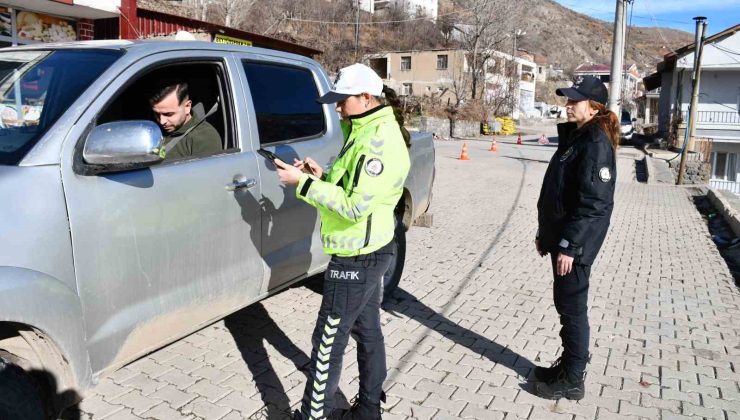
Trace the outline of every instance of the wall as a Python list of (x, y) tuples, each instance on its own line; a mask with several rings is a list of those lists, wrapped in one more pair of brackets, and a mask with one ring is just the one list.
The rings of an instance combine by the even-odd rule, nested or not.
[[(400, 93), (403, 83), (411, 83), (414, 96), (429, 96), (433, 94), (438, 95), (438, 89), (450, 88), (453, 82), (464, 68), (464, 56), (461, 50), (443, 50), (439, 51), (428, 51), (396, 52), (388, 54), (388, 85)], [(448, 69), (437, 69), (437, 55), (448, 55)], [(401, 70), (401, 57), (411, 56), (411, 70)], [(454, 101), (455, 95), (449, 91), (443, 96), (443, 100), (449, 98)]]
[(420, 121), (420, 131), (433, 133), (435, 136), (440, 137), (446, 139), (450, 138), (450, 123), (449, 119), (444, 119), (429, 117), (422, 117)]
[[(707, 184), (710, 178), (711, 172), (711, 168), (710, 164), (699, 161), (691, 160), (686, 161), (686, 170), (683, 181), (684, 184), (695, 185)], [(674, 176), (674, 179), (677, 179), (678, 173), (678, 168), (680, 164), (680, 159), (674, 159), (668, 162)]]
[(77, 22), (78, 40), (84, 41), (89, 40), (94, 40), (94, 24), (92, 20), (88, 19), (82, 19)]

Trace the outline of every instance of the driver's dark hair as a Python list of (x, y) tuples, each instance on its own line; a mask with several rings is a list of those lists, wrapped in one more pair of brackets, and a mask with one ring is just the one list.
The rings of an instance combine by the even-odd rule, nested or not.
[(185, 100), (189, 99), (189, 90), (187, 82), (174, 82), (170, 81), (168, 82), (164, 82), (153, 89), (149, 99), (149, 104), (153, 106), (163, 100), (167, 96), (173, 92), (177, 92), (178, 104), (182, 104)]

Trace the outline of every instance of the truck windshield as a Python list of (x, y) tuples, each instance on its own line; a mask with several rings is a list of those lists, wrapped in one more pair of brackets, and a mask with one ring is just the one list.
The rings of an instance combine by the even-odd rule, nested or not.
[(10, 50), (0, 51), (0, 165), (16, 165), (54, 123), (58, 118), (123, 52), (112, 50)]

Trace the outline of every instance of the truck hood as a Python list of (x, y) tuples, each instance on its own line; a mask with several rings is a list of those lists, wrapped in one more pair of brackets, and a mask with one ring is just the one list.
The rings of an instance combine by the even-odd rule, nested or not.
[(59, 165), (32, 167), (0, 166), (0, 244), (0, 266), (18, 267), (43, 273), (67, 284), (72, 290), (76, 290), (75, 285), (70, 232)]

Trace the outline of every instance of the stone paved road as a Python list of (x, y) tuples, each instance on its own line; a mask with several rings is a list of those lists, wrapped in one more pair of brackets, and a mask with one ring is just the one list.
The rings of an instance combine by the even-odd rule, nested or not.
[[(552, 147), (501, 145), (497, 154), (487, 152), (488, 144), (474, 141), (470, 143), (471, 162), (458, 161), (460, 142), (437, 142), (437, 176), (433, 206), (434, 228), (414, 228), (409, 232), (407, 266), (398, 298), (383, 315), (389, 366), (385, 419), (629, 419), (740, 418), (740, 343), (738, 322), (740, 294), (692, 202), (692, 189), (638, 183), (634, 178), (634, 156), (628, 148), (620, 152), (617, 196), (612, 229), (592, 272), (590, 306), (593, 358), (587, 374), (587, 397), (579, 403), (546, 401), (534, 397), (524, 379), (534, 364), (550, 364), (559, 352), (558, 323), (551, 299), (551, 281), (548, 260), (537, 257), (532, 242), (535, 231), (536, 197)], [(298, 404), (306, 378), (301, 370), (307, 364), (310, 351), (309, 338), (321, 295), (301, 285), (256, 304), (124, 368), (103, 380), (70, 417), (105, 419), (202, 419), (285, 418), (290, 408)], [(355, 346), (348, 347), (341, 387), (348, 399), (357, 392)]]

